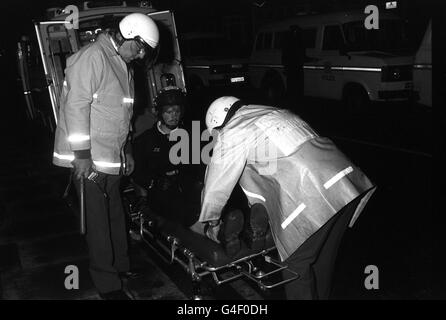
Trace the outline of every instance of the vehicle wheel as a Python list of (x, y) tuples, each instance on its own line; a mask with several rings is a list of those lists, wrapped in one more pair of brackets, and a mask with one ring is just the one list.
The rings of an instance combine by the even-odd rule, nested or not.
[(366, 92), (362, 87), (358, 86), (353, 86), (345, 90), (344, 99), (345, 107), (347, 114), (357, 114), (364, 113), (369, 111), (370, 101), (368, 96)]
[(266, 79), (265, 79), (262, 86), (262, 91), (264, 95), (264, 96), (268, 103), (276, 104), (281, 102), (281, 99), (284, 97), (285, 89), (281, 79), (277, 77), (270, 77)]

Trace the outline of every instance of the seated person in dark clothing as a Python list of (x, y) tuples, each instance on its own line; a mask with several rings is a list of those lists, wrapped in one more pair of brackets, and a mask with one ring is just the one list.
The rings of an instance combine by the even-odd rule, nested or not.
[[(170, 148), (178, 142), (169, 140), (170, 133), (179, 128), (184, 111), (186, 100), (185, 96), (181, 89), (174, 87), (169, 87), (162, 90), (155, 100), (155, 106), (157, 113), (158, 120), (152, 128), (139, 135), (134, 143), (133, 148), (135, 163), (135, 169), (132, 177), (134, 182), (147, 191), (147, 203), (152, 211), (170, 220), (175, 220), (185, 225), (189, 225), (196, 221), (192, 218), (188, 218), (189, 211), (187, 207), (185, 193), (183, 185), (184, 180), (182, 164), (172, 164), (169, 158)], [(189, 222), (190, 219), (194, 220)]]

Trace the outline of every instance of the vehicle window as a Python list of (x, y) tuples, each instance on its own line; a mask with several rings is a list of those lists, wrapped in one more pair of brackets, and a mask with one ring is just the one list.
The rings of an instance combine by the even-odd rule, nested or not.
[(315, 48), (316, 38), (317, 30), (316, 28), (313, 28), (309, 29), (305, 29), (304, 28), (303, 33), (305, 48)]
[(338, 50), (342, 48), (344, 42), (342, 34), (340, 27), (336, 25), (337, 26), (325, 26), (324, 31), (323, 50)]
[(282, 49), (284, 45), (284, 41), (286, 38), (287, 32), (285, 31), (279, 31), (274, 34), (274, 41), (273, 48), (276, 49)]
[(264, 47), (263, 45), (264, 33), (260, 33), (257, 38), (256, 45), (256, 50), (258, 51), (263, 49)]
[(111, 26), (115, 25), (119, 22), (122, 17), (114, 16), (109, 17), (103, 17), (95, 19), (88, 20), (80, 23), (79, 26), (79, 31), (78, 33), (81, 46), (84, 46), (90, 43), (95, 41), (97, 37), (102, 31)]
[(272, 33), (265, 33), (264, 40), (264, 49), (271, 49), (272, 47)]
[(404, 21), (396, 19), (381, 19), (379, 23), (379, 29), (375, 29), (367, 30), (364, 26), (363, 21), (350, 22), (343, 25), (343, 28), (348, 48), (351, 51), (378, 50), (385, 50), (396, 51), (408, 48), (408, 39), (405, 30)]
[(236, 57), (240, 55), (240, 47), (236, 45), (236, 43), (227, 39), (223, 37), (214, 37), (210, 38), (203, 38), (189, 39), (187, 42), (187, 52), (189, 56), (194, 57), (202, 56), (219, 57)]

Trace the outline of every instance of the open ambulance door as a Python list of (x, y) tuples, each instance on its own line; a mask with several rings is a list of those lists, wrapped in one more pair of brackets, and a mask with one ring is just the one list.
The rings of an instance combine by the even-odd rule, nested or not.
[[(59, 106), (59, 100), (62, 89), (64, 78), (64, 70), (66, 66), (66, 61), (69, 56), (79, 50), (79, 43), (74, 29), (65, 25), (70, 22), (62, 21), (46, 21), (35, 23), (35, 29), (38, 42), (45, 76), (46, 80), (46, 84), (51, 104), (52, 115), (52, 119), (57, 126)], [(56, 127), (52, 126), (53, 131)]]
[(186, 91), (183, 69), (181, 62), (181, 57), (176, 27), (174, 17), (172, 11), (161, 11), (148, 14), (157, 24), (160, 32), (160, 36), (159, 51), (157, 59), (152, 67), (148, 69), (149, 92), (152, 103), (158, 91), (168, 86), (176, 86)]
[(34, 120), (37, 115), (37, 110), (36, 110), (32, 96), (33, 86), (31, 83), (30, 74), (30, 70), (32, 62), (34, 62), (31, 56), (34, 52), (32, 49), (31, 43), (27, 37), (22, 37), (21, 41), (18, 42), (17, 53), (17, 65), (19, 73), (26, 105), (26, 114), (29, 119)]

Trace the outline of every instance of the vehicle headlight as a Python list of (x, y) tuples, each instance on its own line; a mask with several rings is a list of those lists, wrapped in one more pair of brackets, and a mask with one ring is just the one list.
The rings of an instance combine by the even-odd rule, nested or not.
[(385, 66), (383, 67), (382, 68), (382, 82), (386, 82), (407, 81), (412, 79), (412, 72), (410, 68), (410, 66)]
[(219, 74), (223, 73), (228, 72), (228, 66), (226, 65), (211, 65), (209, 69), (211, 74)]

